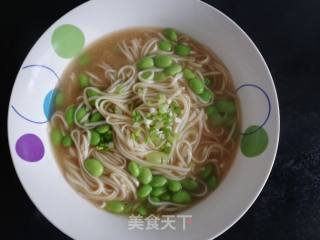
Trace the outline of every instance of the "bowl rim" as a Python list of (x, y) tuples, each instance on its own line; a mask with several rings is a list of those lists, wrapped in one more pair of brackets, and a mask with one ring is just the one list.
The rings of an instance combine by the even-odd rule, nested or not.
[[(244, 36), (250, 43), (262, 61), (264, 69), (265, 69), (270, 80), (271, 88), (274, 93), (275, 102), (273, 106), (275, 110), (276, 120), (276, 128), (274, 142), (275, 149), (273, 153), (272, 160), (267, 171), (267, 174), (263, 181), (260, 185), (256, 192), (255, 197), (251, 199), (251, 201), (247, 203), (247, 206), (243, 209), (239, 215), (234, 217), (232, 222), (231, 222), (224, 228), (215, 234), (211, 235), (211, 239), (214, 239), (220, 236), (227, 231), (239, 221), (247, 212), (251, 208), (253, 204), (261, 193), (269, 177), (275, 161), (278, 149), (279, 144), (280, 132), (280, 115), (279, 102), (277, 92), (272, 75), (268, 67), (264, 58), (258, 48), (252, 40), (244, 30), (231, 18), (218, 9), (214, 6), (207, 3), (202, 0), (189, 0), (191, 1), (195, 1), (214, 11), (223, 17), (236, 27)], [(13, 159), (13, 155), (14, 149), (11, 148), (11, 143), (9, 135), (10, 135), (10, 130), (8, 124), (9, 120), (10, 104), (13, 97), (14, 89), (16, 88), (18, 75), (19, 71), (16, 75), (14, 84), (11, 91), (10, 98), (7, 115), (7, 133), (9, 145), (9, 149), (12, 162), (17, 176), (24, 190), (31, 201), (38, 211), (57, 229), (67, 236), (73, 238), (65, 229), (61, 228), (44, 213), (40, 210), (35, 201), (31, 193), (27, 189), (25, 185), (26, 183), (22, 181), (22, 179), (17, 170), (17, 165)], [(51, 24), (47, 28), (41, 35), (33, 44), (28, 53), (20, 65), (22, 66), (25, 61), (30, 55), (42, 37), (48, 33), (52, 26), (53, 26), (60, 20), (64, 18), (71, 13), (78, 10), (78, 9), (98, 0), (94, 0), (90, 1), (87, 1), (73, 8), (62, 15), (55, 21)]]

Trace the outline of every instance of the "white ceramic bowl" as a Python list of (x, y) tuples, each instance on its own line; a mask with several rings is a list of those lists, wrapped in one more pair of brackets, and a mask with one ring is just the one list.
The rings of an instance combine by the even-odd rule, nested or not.
[[(8, 132), (11, 154), (19, 178), (27, 193), (39, 210), (58, 228), (71, 237), (77, 239), (129, 239), (133, 240), (154, 239), (209, 239), (217, 236), (234, 224), (250, 207), (264, 186), (274, 162), (278, 143), (280, 122), (277, 96), (273, 81), (265, 61), (249, 37), (229, 18), (214, 8), (200, 1), (194, 0), (95, 0), (86, 3), (69, 12), (52, 25), (39, 39), (26, 58), (17, 76), (10, 101), (8, 117)], [(192, 215), (192, 222), (188, 222), (184, 231), (181, 227), (174, 230), (128, 230), (128, 219), (97, 210), (93, 205), (79, 196), (65, 181), (54, 158), (47, 134), (47, 114), (52, 90), (69, 62), (81, 49), (105, 34), (132, 26), (149, 26), (172, 27), (189, 34), (196, 39), (210, 47), (223, 61), (231, 73), (239, 94), (242, 112), (242, 131), (253, 125), (261, 126), (258, 131), (241, 136), (241, 145), (231, 170), (217, 190), (199, 204), (182, 213)]]

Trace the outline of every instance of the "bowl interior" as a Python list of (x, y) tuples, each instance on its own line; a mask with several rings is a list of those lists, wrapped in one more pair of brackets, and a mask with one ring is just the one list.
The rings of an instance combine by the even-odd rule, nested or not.
[[(259, 194), (270, 172), (276, 153), (279, 134), (279, 113), (276, 93), (270, 73), (260, 53), (248, 37), (235, 23), (220, 12), (206, 4), (195, 0), (139, 0), (135, 1), (123, 0), (94, 0), (82, 5), (63, 16), (46, 31), (31, 50), (20, 69), (13, 89), (9, 108), (8, 123), (9, 142), (13, 161), (19, 177), (26, 191), (39, 210), (57, 227), (71, 237), (77, 239), (140, 239), (207, 239), (217, 236), (228, 228), (243, 215)], [(184, 230), (181, 226), (183, 219), (175, 219), (176, 230), (128, 230), (128, 219), (100, 211), (82, 198), (66, 183), (54, 158), (48, 137), (47, 115), (53, 90), (68, 63), (84, 47), (105, 34), (116, 30), (137, 26), (172, 27), (189, 34), (194, 38), (210, 47), (222, 60), (230, 71), (239, 95), (242, 114), (242, 128), (241, 145), (231, 170), (216, 191), (199, 204), (181, 214), (192, 215), (192, 223), (188, 222)], [(53, 38), (54, 31), (62, 27), (69, 34), (72, 47), (67, 47), (63, 35)], [(256, 125), (260, 128), (249, 128)]]

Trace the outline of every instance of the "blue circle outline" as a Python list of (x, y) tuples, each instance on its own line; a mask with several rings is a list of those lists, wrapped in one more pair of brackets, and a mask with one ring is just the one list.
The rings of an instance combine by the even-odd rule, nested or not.
[[(38, 64), (30, 64), (32, 65), (28, 65), (24, 66), (21, 68), (22, 70), (33, 67), (38, 67), (43, 68), (49, 71), (55, 76), (58, 81), (59, 79), (59, 77), (55, 71), (51, 68), (47, 66)], [(24, 119), (24, 120), (37, 124), (43, 124), (48, 122), (48, 120), (44, 121), (36, 121), (29, 118), (28, 118), (21, 113), (12, 105), (11, 106), (11, 107), (17, 115)]]
[(271, 113), (271, 102), (269, 97), (266, 91), (259, 86), (254, 84), (247, 83), (247, 84), (240, 85), (236, 90), (237, 94), (239, 90), (245, 87), (252, 87), (258, 89), (263, 93), (267, 100), (268, 104), (268, 111), (267, 116), (260, 126), (259, 127), (252, 131), (247, 133), (245, 132), (240, 132), (240, 135), (248, 135), (252, 134), (256, 132), (264, 126), (267, 122), (270, 117)]

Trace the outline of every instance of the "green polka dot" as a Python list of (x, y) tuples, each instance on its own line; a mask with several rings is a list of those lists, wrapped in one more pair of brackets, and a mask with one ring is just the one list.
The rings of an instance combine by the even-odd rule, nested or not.
[(85, 39), (84, 35), (80, 29), (74, 25), (66, 24), (67, 25), (62, 25), (55, 29), (52, 35), (51, 42), (54, 49), (58, 56), (62, 57), (63, 58), (71, 58), (75, 56), (80, 53), (84, 45)]
[[(263, 152), (264, 152), (268, 144), (268, 135), (266, 131), (258, 126), (254, 125), (252, 125), (246, 129), (245, 133), (242, 137), (241, 142), (241, 150), (244, 155), (248, 157), (254, 157), (259, 155)], [(259, 129), (257, 130), (258, 127)]]

